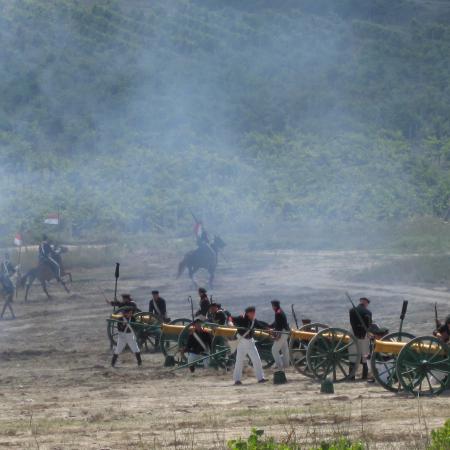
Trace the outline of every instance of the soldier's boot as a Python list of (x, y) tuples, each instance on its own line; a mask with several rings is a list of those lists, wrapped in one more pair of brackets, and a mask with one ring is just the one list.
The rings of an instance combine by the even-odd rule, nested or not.
[(116, 361), (117, 363), (118, 355), (116, 354), (114, 354), (112, 358), (111, 365), (113, 367), (115, 367)]
[(137, 365), (140, 366), (142, 365), (142, 361), (140, 352), (139, 352), (135, 353), (135, 354), (137, 362)]
[(191, 373), (194, 373), (195, 371), (195, 364), (193, 364), (189, 366), (189, 369)]
[(367, 380), (368, 376), (368, 367), (367, 363), (363, 363), (362, 366), (363, 366), (362, 371), (362, 378), (360, 379), (364, 380)]
[(354, 372), (352, 375), (352, 371), (353, 372), (355, 368), (355, 364), (353, 363), (349, 363), (349, 374), (351, 374), (349, 378), (349, 381), (355, 381), (355, 376)]

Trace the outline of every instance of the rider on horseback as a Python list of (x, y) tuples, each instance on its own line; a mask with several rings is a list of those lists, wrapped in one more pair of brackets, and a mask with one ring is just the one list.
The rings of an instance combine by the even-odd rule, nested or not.
[(209, 237), (207, 232), (203, 225), (203, 221), (196, 219), (196, 222), (194, 226), (194, 233), (198, 247), (200, 247), (203, 245), (209, 245), (210, 241), (209, 242)]
[(42, 242), (40, 243), (38, 251), (39, 259), (39, 263), (48, 265), (56, 277), (57, 281), (61, 281), (61, 269), (60, 265), (55, 257), (55, 252), (52, 246), (49, 241), (48, 237), (44, 234), (42, 238)]

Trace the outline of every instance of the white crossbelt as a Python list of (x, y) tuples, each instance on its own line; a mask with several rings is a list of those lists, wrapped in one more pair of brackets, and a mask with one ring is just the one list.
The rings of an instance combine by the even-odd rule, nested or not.
[(245, 338), (248, 336), (248, 335), (253, 329), (255, 321), (255, 320), (254, 318), (250, 326), (250, 328), (241, 336)]
[(209, 351), (208, 347), (205, 344), (202, 340), (195, 331), (194, 333), (193, 331), (193, 336), (202, 347), (204, 351), (208, 353)]

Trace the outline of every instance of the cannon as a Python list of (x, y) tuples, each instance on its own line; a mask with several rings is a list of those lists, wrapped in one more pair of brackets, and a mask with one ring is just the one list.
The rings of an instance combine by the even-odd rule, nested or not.
[[(161, 348), (161, 329), (162, 321), (156, 316), (147, 312), (139, 312), (133, 315), (134, 321), (132, 325), (134, 330), (139, 347), (143, 350), (149, 352), (155, 352), (161, 350), (165, 353), (165, 348)], [(107, 319), (107, 332), (111, 348), (117, 343), (117, 322), (121, 315), (121, 308), (111, 315), (109, 319)], [(174, 325), (191, 323), (190, 319), (181, 318), (170, 321), (169, 323)]]
[[(213, 338), (211, 347), (210, 358), (212, 365), (226, 369), (230, 367), (234, 364), (234, 356), (237, 342), (236, 338), (237, 329), (233, 327), (224, 327), (209, 323), (205, 323), (203, 328), (211, 333)], [(190, 320), (188, 323), (180, 324), (161, 324), (161, 350), (165, 356), (171, 358), (175, 364), (185, 364), (186, 360), (181, 350), (186, 346), (187, 341), (192, 324)], [(272, 341), (270, 334), (264, 331), (258, 330), (255, 334), (256, 345), (260, 354), (264, 367), (270, 367), (274, 362), (271, 351)]]
[[(417, 395), (438, 395), (450, 386), (450, 347), (434, 336), (415, 337), (411, 334), (400, 331), (386, 335), (380, 339), (373, 340), (372, 346), (371, 367), (374, 378), (384, 388), (393, 392), (405, 391)], [(292, 329), (289, 333), (289, 348), (291, 364), (300, 374), (320, 380), (330, 378), (334, 382), (342, 382), (351, 379), (354, 375), (361, 357), (356, 338), (347, 330), (318, 323), (303, 325), (300, 329)], [(172, 365), (185, 366), (186, 360), (182, 351), (185, 346), (192, 326), (192, 320), (183, 318), (166, 323), (162, 323), (154, 316), (148, 313), (136, 313), (133, 325), (139, 345), (153, 351), (159, 348)], [(209, 358), (213, 365), (226, 369), (231, 368), (234, 363), (237, 329), (233, 327), (226, 327), (205, 323), (204, 328), (213, 335)], [(255, 330), (255, 341), (265, 368), (270, 366), (274, 363), (271, 351), (273, 340), (271, 334), (264, 330)], [(113, 346), (117, 332), (117, 319), (121, 316), (119, 311), (108, 318), (108, 335)]]

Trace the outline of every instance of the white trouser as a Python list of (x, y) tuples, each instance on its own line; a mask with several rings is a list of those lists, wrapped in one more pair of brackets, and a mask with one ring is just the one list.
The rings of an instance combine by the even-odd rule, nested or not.
[(209, 358), (204, 357), (208, 355), (203, 354), (189, 353), (187, 358), (188, 364), (194, 363), (195, 362), (203, 358), (205, 358), (201, 361), (205, 367), (209, 366)]
[(272, 354), (277, 368), (281, 370), (289, 367), (289, 356), (288, 335), (283, 333), (278, 339), (274, 341), (272, 348)]
[(370, 347), (370, 341), (368, 337), (366, 337), (362, 339), (356, 337), (356, 346), (353, 345), (353, 344), (349, 346), (349, 352), (351, 355), (355, 354), (359, 351), (361, 355), (361, 361), (357, 361), (355, 357), (353, 356), (349, 357), (350, 362), (355, 363), (353, 364), (363, 363), (367, 363), (368, 355), (369, 357)]
[(258, 381), (264, 378), (264, 374), (260, 357), (257, 349), (255, 343), (254, 339), (247, 339), (242, 337), (238, 337), (239, 341), (237, 348), (236, 360), (235, 365), (233, 376), (234, 381), (240, 381), (242, 376), (243, 367), (245, 358), (248, 356), (250, 359), (254, 368), (256, 377)]
[(140, 351), (138, 346), (136, 340), (134, 333), (130, 332), (129, 333), (125, 332), (119, 332), (118, 335), (117, 342), (116, 346), (114, 350), (114, 354), (119, 355), (125, 348), (128, 345), (132, 352), (135, 353), (139, 353)]

